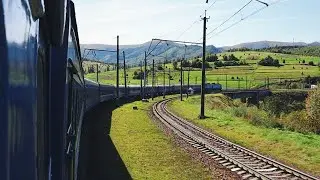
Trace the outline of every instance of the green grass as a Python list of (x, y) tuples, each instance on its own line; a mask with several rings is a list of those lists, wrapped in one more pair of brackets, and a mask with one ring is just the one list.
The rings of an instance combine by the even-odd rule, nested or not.
[[(166, 136), (151, 120), (148, 114), (151, 107), (154, 102), (144, 103), (139, 101), (124, 105), (113, 111), (111, 131), (111, 137), (120, 155), (133, 179), (203, 179), (211, 179), (209, 170), (203, 166), (200, 162), (195, 162), (187, 153), (183, 151), (173, 143), (173, 140)], [(132, 106), (137, 106), (140, 110), (133, 110)]]
[(313, 61), (316, 65), (320, 60), (320, 57), (308, 56), (299, 55), (289, 54), (276, 53), (266, 52), (248, 51), (244, 51), (246, 52), (227, 52), (218, 54), (219, 59), (222, 59), (223, 55), (228, 55), (233, 54), (241, 60), (246, 60), (248, 64), (249, 63), (255, 63), (267, 56), (270, 56), (276, 59), (278, 59), (281, 65), (284, 59), (286, 63), (284, 64), (299, 64), (299, 60), (301, 64), (303, 59), (304, 61), (305, 59), (306, 65), (309, 61)]
[[(306, 59), (306, 63), (312, 60), (316, 64), (320, 61), (320, 57), (282, 54), (277, 54), (265, 52), (260, 52), (250, 51), (248, 52), (232, 52), (235, 56), (244, 60), (250, 65), (246, 66), (224, 67), (216, 69), (207, 69), (206, 74), (208, 84), (209, 83), (218, 83), (222, 84), (223, 88), (250, 88), (263, 85), (266, 78), (270, 78), (270, 83), (278, 82), (284, 79), (299, 79), (309, 76), (320, 76), (320, 68), (316, 66), (312, 66), (301, 64), (298, 62)], [(102, 84), (116, 84), (116, 72), (110, 68), (110, 71), (106, 71), (105, 65), (101, 65), (101, 73), (99, 73), (99, 82)], [(258, 66), (256, 62), (269, 55), (273, 57), (279, 59), (281, 64), (284, 59), (287, 62), (282, 67), (272, 67)], [(180, 71), (173, 71), (172, 63), (170, 64), (166, 64), (166, 71), (165, 75), (166, 83), (167, 85), (169, 80), (168, 72), (170, 67), (172, 79), (170, 84), (179, 84), (180, 75)], [(201, 84), (201, 73), (200, 69), (193, 69), (190, 73), (190, 84)], [(139, 67), (134, 67), (127, 70), (128, 78), (127, 82), (131, 85), (140, 85), (140, 80), (136, 79), (133, 79), (134, 70), (140, 72)], [(164, 71), (159, 71), (156, 73), (155, 84), (163, 84)], [(86, 74), (86, 78), (96, 81), (96, 73), (92, 73), (90, 74)], [(124, 85), (124, 74), (123, 69), (120, 69), (120, 84)], [(187, 84), (188, 78), (188, 73), (184, 71), (184, 83)], [(148, 84), (151, 84), (152, 78), (150, 73), (148, 79)], [(217, 55), (221, 59), (224, 54), (232, 54), (228, 52), (229, 53), (223, 53)], [(92, 62), (83, 64), (86, 69), (88, 65), (92, 65)], [(253, 57), (257, 59), (250, 60)]]
[(206, 114), (209, 118), (200, 121), (197, 117), (198, 117), (200, 109), (199, 105), (200, 103), (198, 96), (194, 96), (183, 102), (176, 100), (169, 104), (169, 108), (178, 115), (185, 118), (202, 127), (230, 140), (231, 141), (248, 148), (279, 160), (289, 165), (291, 165), (300, 169), (314, 174), (320, 177), (320, 135), (312, 134), (304, 134), (283, 130), (254, 126), (244, 119), (235, 117), (225, 111), (211, 108), (213, 107), (212, 102), (206, 102)]

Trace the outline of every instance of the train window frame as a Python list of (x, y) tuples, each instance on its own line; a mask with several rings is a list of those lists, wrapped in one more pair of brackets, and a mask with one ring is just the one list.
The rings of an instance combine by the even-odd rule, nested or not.
[(80, 82), (83, 84), (84, 84), (84, 75), (82, 67), (82, 61), (79, 50), (78, 49), (78, 45), (77, 41), (76, 34), (73, 27), (70, 28), (69, 36), (70, 40), (68, 40), (68, 51), (69, 49), (69, 45), (72, 45), (75, 53), (75, 59), (68, 57), (69, 60), (69, 58), (71, 59), (73, 64), (77, 70), (78, 71), (77, 74), (78, 77)]

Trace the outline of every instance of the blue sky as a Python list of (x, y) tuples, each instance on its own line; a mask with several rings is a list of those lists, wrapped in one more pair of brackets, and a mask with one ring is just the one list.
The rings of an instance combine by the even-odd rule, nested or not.
[[(216, 0), (210, 0), (207, 5), (204, 0), (74, 0), (76, 7), (77, 18), (81, 43), (116, 44), (116, 36), (120, 34), (120, 44), (139, 44), (149, 41), (153, 38), (177, 39), (188, 41), (196, 41), (200, 40), (202, 33), (203, 22), (200, 21), (200, 15)], [(296, 42), (300, 41), (307, 42), (320, 41), (320, 0), (265, 0), (265, 2), (271, 3), (278, 2), (235, 26), (222, 33), (215, 35), (218, 32), (264, 6), (254, 1), (236, 16), (227, 23), (209, 35), (207, 44), (218, 46), (234, 45), (240, 43), (264, 40), (277, 41), (281, 41)], [(207, 26), (209, 32), (219, 25), (250, 0), (219, 0), (208, 10), (207, 15), (210, 16)], [(195, 24), (185, 33), (180, 37), (181, 34), (193, 23)]]

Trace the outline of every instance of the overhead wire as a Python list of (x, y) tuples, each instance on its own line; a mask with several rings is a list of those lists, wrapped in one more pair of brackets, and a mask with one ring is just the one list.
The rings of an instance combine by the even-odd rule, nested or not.
[[(194, 25), (200, 21), (198, 19), (196, 20), (184, 31), (179, 35), (177, 39), (178, 39), (183, 36), (186, 32), (190, 30), (193, 26)], [(212, 6), (213, 8), (213, 5), (217, 3), (218, 0), (214, 1), (205, 11), (208, 11)], [(202, 16), (205, 14), (203, 13), (201, 16)]]
[(266, 8), (276, 4), (280, 2), (282, 0), (277, 0), (279, 1), (275, 1), (274, 3), (266, 5), (259, 9), (246, 16), (243, 18), (242, 18), (238, 21), (232, 24), (226, 28), (216, 33), (208, 38), (207, 39), (207, 40), (212, 38), (212, 37), (216, 36), (229, 29), (233, 27), (243, 21), (247, 19), (252, 16), (253, 16)]
[(250, 4), (251, 4), (253, 0), (251, 0), (243, 6), (231, 16), (215, 28), (211, 31), (208, 33), (206, 34), (208, 35), (212, 33), (216, 30), (222, 26), (235, 16), (239, 13), (246, 7)]
[[(149, 52), (150, 49), (148, 49), (147, 53), (147, 57), (152, 53), (161, 42), (162, 42), (164, 41), (159, 41), (151, 51)], [(152, 40), (149, 47), (151, 47), (151, 44), (153, 40)]]
[[(235, 16), (239, 13), (246, 7), (250, 4), (251, 4), (253, 0), (251, 0), (243, 6), (228, 18), (219, 25), (212, 30), (208, 33), (206, 34), (208, 35), (212, 33), (216, 30), (222, 26)], [(202, 40), (204, 38), (201, 38), (196, 41), (197, 42), (198, 42)]]
[[(152, 44), (153, 40), (152, 40), (149, 45), (147, 52), (147, 57), (154, 51), (161, 42), (162, 41), (157, 42), (159, 43), (155, 45), (153, 49), (149, 52), (150, 49)], [(197, 20), (193, 22), (186, 30), (181, 33), (177, 39), (178, 39), (189, 30), (193, 27), (192, 26), (198, 22), (198, 20)], [(206, 11), (213, 7), (213, 5), (217, 3), (219, 0), (215, 0), (205, 11)], [(205, 13), (201, 14), (204, 15), (204, 14)]]

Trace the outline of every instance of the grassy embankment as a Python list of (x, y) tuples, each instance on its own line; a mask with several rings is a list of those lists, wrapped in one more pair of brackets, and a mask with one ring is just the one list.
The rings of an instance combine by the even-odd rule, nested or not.
[[(203, 166), (200, 162), (195, 162), (189, 155), (174, 144), (172, 140), (163, 133), (152, 121), (148, 114), (151, 107), (154, 102), (144, 103), (139, 101), (128, 104), (126, 104), (113, 111), (111, 131), (111, 137), (120, 155), (133, 179), (210, 179), (210, 173), (208, 169)], [(133, 110), (132, 106), (137, 106), (139, 110)]]
[[(223, 67), (216, 69), (207, 69), (206, 75), (207, 77), (207, 82), (212, 83), (220, 83), (224, 87), (228, 86), (228, 88), (248, 88), (264, 84), (265, 82), (265, 78), (270, 78), (270, 83), (275, 82), (284, 81), (281, 79), (297, 79), (309, 76), (320, 76), (320, 69), (316, 66), (308, 66), (308, 62), (312, 61), (316, 64), (320, 61), (319, 57), (306, 56), (286, 54), (263, 52), (248, 51), (246, 52), (232, 52), (235, 56), (241, 60), (245, 60), (250, 65), (246, 66)], [(99, 73), (99, 81), (103, 84), (115, 84), (116, 80), (116, 73), (110, 66), (110, 71), (106, 71), (106, 65), (101, 65), (101, 73)], [(284, 66), (279, 67), (274, 67), (258, 66), (256, 62), (269, 55), (279, 60)], [(172, 77), (171, 84), (179, 84), (180, 73), (177, 71), (172, 71), (173, 67), (172, 64), (166, 64), (166, 84), (168, 84), (168, 71), (170, 67)], [(201, 73), (200, 69), (193, 69), (190, 74), (190, 84), (201, 84)], [(140, 84), (140, 80), (136, 79), (133, 79), (134, 70), (139, 72), (139, 67), (135, 67), (127, 69), (128, 79), (128, 84), (132, 84), (136, 85)], [(156, 84), (163, 84), (163, 71), (156, 73)], [(122, 68), (120, 71), (120, 84), (124, 84), (124, 74)], [(96, 73), (91, 73), (86, 75), (86, 77), (93, 80), (96, 80)], [(219, 59), (221, 60), (223, 56), (231, 54), (231, 52), (218, 54)], [(84, 63), (84, 68), (87, 69), (93, 63)], [(184, 81), (186, 85), (187, 82), (187, 72), (185, 72)], [(151, 82), (151, 75), (147, 81)], [(305, 64), (301, 64), (303, 60), (305, 60)], [(286, 63), (282, 63), (284, 59)], [(226, 83), (226, 78), (228, 82)]]
[[(169, 104), (169, 108), (178, 115), (185, 118), (198, 125), (230, 140), (231, 141), (248, 148), (279, 160), (289, 165), (291, 165), (300, 169), (314, 174), (320, 177), (320, 135), (312, 134), (301, 134), (301, 133), (254, 125), (247, 120), (243, 118), (236, 117), (226, 109), (233, 107), (228, 107), (229, 102), (220, 102), (225, 100), (220, 98), (216, 99), (213, 99), (215, 95), (207, 95), (206, 112), (207, 119), (203, 120), (198, 120), (200, 100), (198, 96), (194, 96), (183, 102), (176, 100)], [(221, 107), (218, 109), (213, 107), (220, 103)]]

